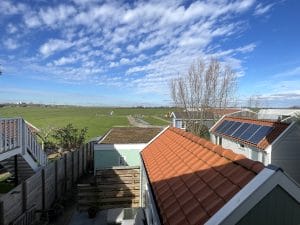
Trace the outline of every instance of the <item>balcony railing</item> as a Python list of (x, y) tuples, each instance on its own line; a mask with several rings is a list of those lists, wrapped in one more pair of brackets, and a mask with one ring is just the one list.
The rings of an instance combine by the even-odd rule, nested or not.
[(0, 154), (18, 149), (20, 151), (19, 154), (24, 154), (28, 153), (37, 164), (42, 165), (47, 165), (47, 154), (43, 150), (40, 144), (38, 143), (36, 135), (34, 134), (26, 123), (22, 118), (12, 118), (8, 119), (7, 118), (3, 119), (0, 119)]

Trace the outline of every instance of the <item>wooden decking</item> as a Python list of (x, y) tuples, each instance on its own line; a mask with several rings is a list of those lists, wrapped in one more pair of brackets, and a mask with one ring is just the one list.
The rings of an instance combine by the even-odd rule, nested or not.
[(96, 173), (96, 185), (93, 186), (89, 184), (78, 184), (78, 208), (80, 211), (84, 211), (91, 207), (95, 207), (99, 209), (121, 208), (134, 207), (139, 207), (140, 201), (140, 171), (139, 167), (117, 167), (117, 168), (98, 170)]

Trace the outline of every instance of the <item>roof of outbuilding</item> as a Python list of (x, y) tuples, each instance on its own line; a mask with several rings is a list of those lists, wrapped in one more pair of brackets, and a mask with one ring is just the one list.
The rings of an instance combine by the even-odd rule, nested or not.
[(226, 117), (225, 117), (217, 123), (213, 128), (211, 131), (212, 133), (216, 133), (215, 131), (222, 122), (226, 120), (228, 121), (232, 121), (245, 123), (254, 124), (262, 126), (268, 126), (273, 127), (273, 130), (257, 144), (254, 144), (250, 142), (246, 141), (242, 139), (232, 137), (225, 134), (221, 134), (221, 136), (223, 136), (229, 139), (235, 140), (235, 141), (243, 143), (247, 145), (253, 146), (259, 149), (263, 150), (273, 143), (273, 142), (289, 125), (289, 124), (276, 121), (267, 120), (263, 120), (246, 118)]
[(130, 127), (116, 127), (109, 130), (106, 135), (104, 135), (102, 139), (97, 143), (102, 144), (130, 144), (147, 143), (155, 137), (158, 133), (162, 131), (162, 128), (150, 128)]
[(168, 128), (148, 145), (141, 153), (148, 176), (150, 181), (161, 218), (164, 225), (186, 225), (203, 224), (221, 208), (238, 192), (264, 168), (263, 164), (246, 158), (242, 155), (236, 154), (230, 150), (225, 149), (206, 140), (176, 128)]

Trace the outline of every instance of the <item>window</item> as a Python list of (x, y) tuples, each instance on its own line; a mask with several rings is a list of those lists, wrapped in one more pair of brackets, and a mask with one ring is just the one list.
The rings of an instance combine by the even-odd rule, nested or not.
[(240, 143), (239, 146), (242, 148), (246, 147), (243, 145), (245, 144)]

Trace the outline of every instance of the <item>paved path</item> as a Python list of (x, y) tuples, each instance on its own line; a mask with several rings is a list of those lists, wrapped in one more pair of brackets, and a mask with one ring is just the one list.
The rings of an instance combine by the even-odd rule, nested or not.
[(102, 210), (97, 213), (96, 217), (92, 219), (88, 217), (88, 213), (86, 212), (80, 212), (76, 211), (73, 215), (73, 216), (69, 224), (70, 225), (107, 225), (107, 210)]
[(137, 127), (150, 128), (162, 128), (166, 126), (158, 126), (152, 125), (145, 121), (139, 118), (134, 118), (134, 117), (130, 115), (128, 116), (127, 117), (127, 118), (131, 126)]
[(151, 116), (154, 118), (165, 122), (170, 124), (171, 122), (171, 121), (164, 119), (158, 116)]
[(145, 121), (141, 120), (142, 119), (137, 119), (130, 115), (128, 116), (127, 117), (127, 118), (130, 124), (135, 127), (155, 127), (151, 125)]

